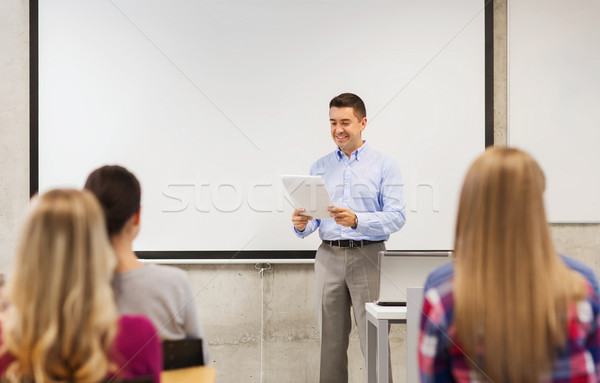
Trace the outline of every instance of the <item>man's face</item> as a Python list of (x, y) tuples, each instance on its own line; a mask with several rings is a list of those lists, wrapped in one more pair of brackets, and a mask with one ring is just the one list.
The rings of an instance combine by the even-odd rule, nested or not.
[(331, 107), (329, 112), (331, 131), (332, 137), (335, 143), (342, 151), (348, 155), (358, 148), (362, 145), (362, 140), (361, 133), (365, 128), (367, 120), (365, 117), (360, 120), (355, 116), (353, 108), (349, 107)]

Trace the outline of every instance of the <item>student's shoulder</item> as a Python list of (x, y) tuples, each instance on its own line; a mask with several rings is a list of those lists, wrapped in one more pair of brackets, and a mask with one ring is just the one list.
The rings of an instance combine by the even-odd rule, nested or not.
[(143, 337), (144, 335), (149, 336), (153, 336), (158, 332), (152, 321), (148, 318), (142, 315), (136, 314), (124, 314), (119, 317), (118, 324), (118, 334), (122, 336), (126, 336), (128, 338), (132, 338), (133, 333)]
[(187, 273), (183, 270), (176, 267), (163, 265), (150, 264), (144, 266), (145, 274), (154, 278), (155, 279), (180, 281), (181, 280), (187, 281)]
[(189, 289), (189, 281), (186, 272), (180, 269), (175, 267), (151, 264), (148, 264), (141, 267), (115, 276), (115, 286), (122, 286), (117, 289), (117, 295), (123, 296), (125, 295), (131, 297), (135, 292), (131, 289), (134, 287), (137, 289), (146, 289), (151, 290), (158, 294), (162, 291), (166, 292), (181, 291), (185, 289)]
[(433, 324), (434, 332), (438, 333), (441, 328), (446, 328), (451, 325), (453, 318), (454, 304), (453, 281), (453, 276), (448, 276), (429, 288), (424, 293), (424, 299), (422, 309), (423, 316), (427, 318), (427, 322)]
[(576, 271), (578, 271), (587, 274), (593, 274), (593, 270), (582, 262), (563, 254), (559, 254), (559, 255), (565, 264), (570, 268)]
[(0, 350), (4, 349), (4, 350), (0, 355), (0, 376), (4, 375), (5, 372), (8, 367), (15, 360), (14, 356), (7, 351), (7, 350), (2, 347), (3, 346), (2, 329), (2, 322), (0, 319)]
[(594, 271), (590, 267), (579, 261), (573, 258), (567, 256), (563, 254), (559, 254), (565, 265), (572, 270), (577, 272), (583, 276), (587, 281), (597, 296), (600, 297), (600, 285), (597, 277)]
[(147, 317), (137, 314), (127, 314), (119, 317), (117, 334), (114, 341), (113, 348), (115, 354), (114, 358), (117, 363), (124, 363), (123, 367), (127, 375), (136, 376), (144, 376), (152, 374), (159, 374), (162, 357), (161, 339), (155, 326)]
[(454, 270), (451, 263), (447, 263), (437, 268), (429, 274), (425, 284), (424, 293), (425, 299), (431, 306), (439, 306), (440, 309), (446, 312), (452, 311), (453, 305)]
[(454, 272), (453, 263), (449, 262), (442, 265), (431, 271), (426, 280), (424, 288), (426, 290), (433, 287), (436, 287), (445, 282), (449, 279), (453, 277)]
[(186, 296), (191, 294), (192, 289), (188, 274), (183, 270), (176, 267), (161, 265), (154, 265), (156, 276), (155, 280), (163, 286), (165, 292), (179, 292), (180, 296)]

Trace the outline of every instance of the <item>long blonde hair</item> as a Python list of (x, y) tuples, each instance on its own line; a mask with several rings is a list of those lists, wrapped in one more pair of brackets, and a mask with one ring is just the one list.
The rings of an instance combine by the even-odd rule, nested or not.
[(110, 283), (116, 260), (108, 240), (101, 208), (93, 195), (87, 191), (65, 190), (53, 190), (43, 195), (33, 202), (32, 209), (22, 230), (13, 269), (8, 282), (9, 309), (5, 314), (2, 328), (3, 350), (16, 358), (6, 371), (6, 377), (11, 381), (32, 380), (36, 382), (67, 382), (96, 383), (104, 378), (112, 368), (109, 354), (117, 327), (117, 313)]
[(488, 150), (473, 163), (465, 179), (460, 197), (455, 240), (455, 283), (454, 287), (456, 334), (472, 364), (473, 370), (481, 374), (481, 379), (488, 379), (494, 382), (536, 382), (545, 374), (550, 374), (557, 351), (565, 345), (567, 307), (569, 303), (584, 296), (584, 287), (582, 279), (566, 267), (555, 252), (546, 218), (543, 200), (545, 181), (542, 170), (532, 157), (523, 151), (507, 148), (493, 148)]

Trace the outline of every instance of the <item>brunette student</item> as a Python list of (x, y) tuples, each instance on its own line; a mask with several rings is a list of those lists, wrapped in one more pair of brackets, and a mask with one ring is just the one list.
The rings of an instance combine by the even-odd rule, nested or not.
[[(186, 338), (203, 338), (199, 323), (193, 294), (186, 273), (182, 270), (172, 267), (141, 263), (132, 249), (132, 244), (140, 230), (140, 214), (141, 188), (136, 176), (121, 166), (104, 166), (90, 173), (84, 187), (91, 191), (98, 199), (104, 210), (109, 237), (117, 255), (117, 266), (114, 281), (115, 296), (118, 308), (121, 313), (140, 313), (150, 318), (156, 326), (162, 339), (174, 340)], [(204, 362), (208, 363), (208, 349), (204, 342)]]
[(8, 281), (8, 308), (2, 315), (0, 345), (0, 376), (11, 382), (53, 382), (96, 383), (111, 377), (130, 378), (147, 376), (159, 383), (162, 364), (162, 351), (157, 331), (149, 319), (136, 315), (118, 315), (110, 283), (116, 263), (116, 258), (107, 238), (102, 210), (95, 197), (87, 191), (65, 190), (53, 190), (35, 200), (21, 233), (13, 268)]

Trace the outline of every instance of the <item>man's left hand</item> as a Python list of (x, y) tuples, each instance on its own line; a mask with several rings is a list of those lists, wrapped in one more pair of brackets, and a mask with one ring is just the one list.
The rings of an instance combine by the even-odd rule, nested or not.
[(350, 210), (346, 208), (338, 207), (331, 207), (327, 209), (330, 213), (330, 216), (333, 217), (336, 223), (343, 226), (350, 227), (356, 226), (357, 222), (357, 218), (355, 214)]

